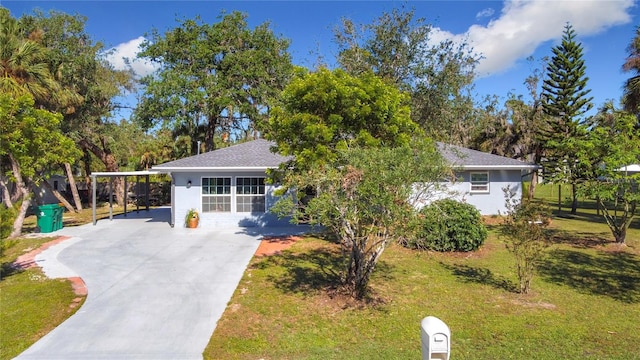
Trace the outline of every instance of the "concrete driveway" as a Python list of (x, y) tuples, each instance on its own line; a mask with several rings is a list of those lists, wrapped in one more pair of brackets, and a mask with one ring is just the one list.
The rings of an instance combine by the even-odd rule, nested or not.
[(72, 238), (48, 249), (36, 257), (36, 261), (49, 277), (67, 277), (80, 276), (87, 286), (88, 296), (82, 307), (70, 318), (16, 358), (21, 360), (32, 359), (199, 359), (243, 273), (264, 235), (292, 234), (300, 231), (294, 227), (263, 230), (259, 228), (191, 229), (169, 226), (169, 208), (127, 214), (127, 218), (115, 217), (113, 221), (100, 220), (96, 226), (87, 225), (59, 230), (54, 235), (66, 235)]

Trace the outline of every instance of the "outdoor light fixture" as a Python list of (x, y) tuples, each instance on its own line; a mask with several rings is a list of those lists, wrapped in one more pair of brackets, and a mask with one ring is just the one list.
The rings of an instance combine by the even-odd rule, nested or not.
[(191, 180), (188, 180), (187, 183), (186, 187), (189, 188), (190, 188), (192, 184)]

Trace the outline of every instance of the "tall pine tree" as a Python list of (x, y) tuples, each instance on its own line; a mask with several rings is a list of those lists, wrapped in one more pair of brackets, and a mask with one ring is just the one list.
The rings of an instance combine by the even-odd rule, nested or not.
[(547, 66), (546, 73), (542, 88), (542, 103), (544, 111), (549, 116), (549, 120), (540, 131), (541, 139), (545, 149), (545, 174), (550, 181), (558, 183), (570, 183), (572, 187), (572, 206), (571, 213), (575, 215), (577, 208), (576, 186), (581, 177), (581, 169), (580, 162), (577, 156), (580, 152), (581, 141), (585, 134), (584, 120), (583, 115), (592, 108), (592, 97), (587, 97), (591, 90), (587, 88), (588, 78), (585, 74), (586, 67), (582, 57), (583, 51), (581, 43), (576, 42), (576, 34), (571, 25), (566, 24), (561, 44), (552, 48), (553, 57)]

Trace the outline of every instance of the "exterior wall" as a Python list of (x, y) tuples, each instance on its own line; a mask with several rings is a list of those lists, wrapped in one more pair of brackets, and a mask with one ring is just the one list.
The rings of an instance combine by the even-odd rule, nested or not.
[(520, 198), (522, 193), (522, 179), (520, 170), (489, 170), (489, 191), (484, 193), (471, 193), (470, 172), (483, 172), (481, 171), (464, 171), (458, 174), (458, 182), (450, 185), (450, 189), (455, 192), (454, 198), (456, 199), (476, 206), (482, 215), (497, 215), (500, 213), (504, 214), (507, 210), (505, 206), (505, 198), (503, 190), (508, 187), (517, 194), (517, 198)]
[[(276, 186), (265, 184), (266, 202), (265, 207), (267, 212), (263, 213), (239, 213), (235, 212), (235, 191), (234, 187), (236, 177), (266, 177), (265, 172), (190, 172), (186, 173), (172, 173), (175, 191), (172, 201), (172, 205), (175, 217), (175, 226), (180, 227), (184, 227), (184, 219), (189, 208), (196, 208), (200, 215), (200, 227), (210, 228), (214, 227), (225, 226), (258, 227), (285, 225), (289, 224), (289, 219), (279, 219), (273, 214), (269, 213), (269, 209), (278, 199), (272, 194), (276, 190)], [(232, 197), (231, 212), (214, 212), (202, 213), (202, 178), (207, 178), (209, 177), (231, 177), (232, 191)], [(187, 188), (188, 181), (191, 181), (191, 186)]]

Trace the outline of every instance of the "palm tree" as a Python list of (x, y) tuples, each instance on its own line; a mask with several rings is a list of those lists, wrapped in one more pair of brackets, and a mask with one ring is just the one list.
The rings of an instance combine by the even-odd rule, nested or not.
[(629, 55), (622, 67), (623, 71), (628, 72), (632, 72), (632, 77), (627, 80), (624, 85), (623, 104), (625, 110), (640, 117), (640, 25), (636, 29), (636, 33), (634, 38), (629, 45), (628, 48)]
[(47, 103), (60, 95), (60, 86), (49, 71), (46, 59), (46, 49), (37, 42), (23, 36), (17, 20), (12, 18), (8, 10), (0, 7), (0, 91), (17, 96), (29, 94), (33, 97), (37, 104)]

